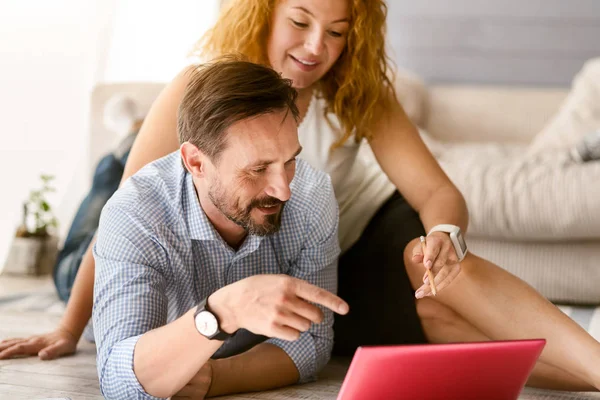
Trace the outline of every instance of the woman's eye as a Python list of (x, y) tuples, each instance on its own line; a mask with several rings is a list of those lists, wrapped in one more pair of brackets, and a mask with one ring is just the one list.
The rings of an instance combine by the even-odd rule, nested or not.
[(333, 37), (342, 37), (342, 34), (339, 32), (333, 31), (329, 31), (329, 34)]
[(308, 24), (293, 20), (291, 20), (294, 25), (300, 28), (305, 28), (309, 25)]

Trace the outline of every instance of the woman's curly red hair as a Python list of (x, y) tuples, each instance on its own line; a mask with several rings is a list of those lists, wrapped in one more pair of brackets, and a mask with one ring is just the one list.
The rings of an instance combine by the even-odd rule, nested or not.
[[(385, 45), (387, 6), (383, 0), (348, 0), (350, 7), (350, 28), (347, 35), (347, 44), (339, 58), (329, 71), (320, 79), (318, 89), (329, 105), (325, 113), (334, 113), (341, 123), (342, 135), (334, 147), (342, 145), (353, 135), (357, 143), (364, 138), (371, 139), (372, 133), (369, 129), (381, 110), (389, 107), (391, 101), (397, 101), (393, 85), (393, 72), (390, 67), (392, 63), (386, 52)], [(203, 58), (218, 56), (231, 53), (242, 53), (249, 61), (265, 65), (269, 64), (266, 52), (272, 16), (276, 0), (232, 0), (221, 13), (215, 25), (196, 45), (193, 53)]]

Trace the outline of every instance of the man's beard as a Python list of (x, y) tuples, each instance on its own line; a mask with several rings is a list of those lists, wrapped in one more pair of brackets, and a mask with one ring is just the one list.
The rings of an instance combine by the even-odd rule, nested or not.
[[(249, 234), (263, 236), (275, 233), (280, 229), (283, 210), (285, 203), (275, 198), (268, 196), (264, 198), (257, 199), (253, 199), (245, 209), (242, 209), (239, 204), (239, 199), (235, 199), (235, 204), (230, 208), (226, 200), (227, 196), (219, 183), (215, 183), (209, 188), (208, 197), (219, 211), (230, 220), (239, 226), (245, 229)], [(258, 223), (252, 219), (251, 213), (254, 208), (261, 207), (268, 207), (282, 205), (277, 213), (269, 214), (264, 214), (264, 223)]]

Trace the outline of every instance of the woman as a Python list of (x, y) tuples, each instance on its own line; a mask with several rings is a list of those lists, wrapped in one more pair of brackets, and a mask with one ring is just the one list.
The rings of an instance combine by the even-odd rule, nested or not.
[[(468, 216), (464, 199), (440, 168), (425, 146), (397, 100), (388, 73), (388, 60), (384, 50), (385, 2), (376, 0), (235, 0), (199, 45), (198, 54), (206, 58), (228, 53), (242, 53), (252, 61), (268, 64), (291, 80), (299, 93), (298, 104), (303, 119), (299, 127), (300, 140), (304, 149), (301, 157), (331, 175), (340, 206), (340, 239), (343, 251), (339, 264), (339, 295), (350, 303), (351, 313), (335, 322), (336, 342), (333, 354), (350, 355), (358, 345), (375, 344), (472, 341), (544, 337), (548, 343), (528, 383), (535, 386), (571, 390), (597, 390), (600, 382), (600, 344), (525, 283), (489, 262), (470, 253), (460, 262), (448, 234), (442, 230), (429, 234), (424, 256), (418, 238), (439, 224), (452, 224), (466, 231)], [(88, 250), (76, 279), (66, 313), (57, 331), (35, 338), (2, 342), (0, 358), (21, 354), (37, 354), (46, 359), (72, 352), (91, 314), (94, 262)], [(163, 91), (154, 103), (132, 148), (123, 176), (123, 181), (146, 164), (177, 149), (176, 118), (177, 107), (187, 82), (187, 76), (184, 70)], [(426, 268), (434, 272), (438, 295), (432, 298)], [(368, 143), (376, 158), (359, 153), (360, 143)]]

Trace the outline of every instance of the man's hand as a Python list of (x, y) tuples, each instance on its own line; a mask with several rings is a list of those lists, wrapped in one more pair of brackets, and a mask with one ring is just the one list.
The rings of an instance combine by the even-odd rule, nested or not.
[(0, 360), (14, 357), (31, 356), (37, 355), (43, 360), (49, 360), (74, 353), (76, 349), (77, 339), (68, 331), (59, 327), (56, 331), (38, 336), (34, 336), (27, 338), (21, 338), (7, 339), (0, 342)]
[(206, 396), (211, 386), (213, 375), (212, 361), (208, 360), (202, 367), (197, 374), (193, 377), (191, 381), (172, 397), (171, 400), (185, 399), (198, 400), (203, 400)]
[[(458, 275), (460, 271), (460, 265), (458, 262), (458, 258), (448, 234), (444, 232), (435, 232), (427, 237), (427, 243), (424, 255), (419, 241), (413, 249), (413, 254), (412, 258), (414, 262), (423, 264), (426, 269), (431, 269), (434, 276), (434, 282), (438, 292), (442, 290), (450, 284)], [(424, 284), (416, 291), (416, 297), (419, 298), (432, 295), (427, 272), (424, 273), (423, 280)]]
[(302, 332), (308, 331), (312, 323), (318, 324), (322, 322), (323, 314), (319, 308), (310, 302), (321, 305), (339, 314), (346, 314), (349, 310), (348, 304), (337, 296), (321, 288), (310, 284), (305, 281), (284, 275), (255, 275), (222, 288), (209, 297), (208, 306), (220, 318), (221, 328), (226, 332), (231, 333), (239, 329), (244, 328), (254, 333), (290, 341), (297, 340)]

